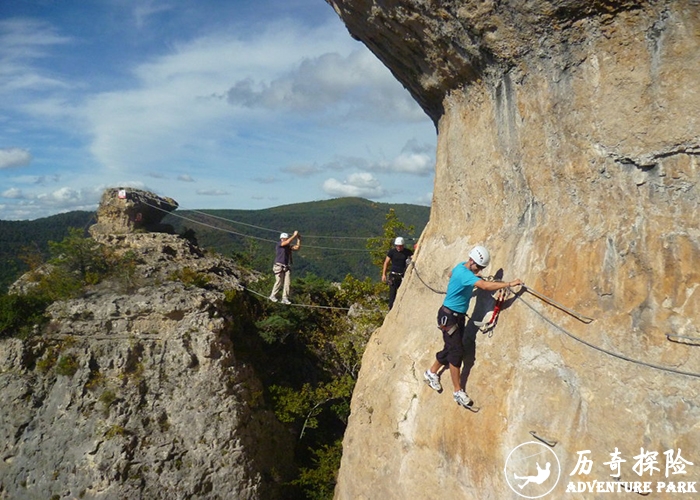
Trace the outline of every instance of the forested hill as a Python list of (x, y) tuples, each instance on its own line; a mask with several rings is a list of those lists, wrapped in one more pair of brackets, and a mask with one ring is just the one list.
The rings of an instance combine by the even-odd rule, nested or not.
[(95, 212), (81, 211), (73, 211), (44, 218), (28, 221), (0, 221), (0, 292), (5, 292), (8, 286), (20, 275), (27, 270), (26, 259), (40, 255), (45, 258), (48, 253), (48, 241), (61, 241), (68, 233), (69, 227), (86, 228), (95, 222)]
[(379, 203), (360, 198), (339, 198), (327, 200), (287, 205), (261, 210), (205, 210), (189, 211), (179, 210), (165, 218), (164, 222), (172, 224), (180, 234), (186, 229), (194, 229), (200, 246), (216, 251), (228, 257), (233, 257), (249, 266), (262, 271), (269, 271), (274, 257), (274, 246), (281, 232), (293, 233), (296, 229), (302, 236), (302, 249), (294, 255), (294, 270), (300, 277), (308, 272), (329, 280), (342, 280), (348, 273), (359, 279), (367, 277), (379, 280), (382, 270), (373, 265), (367, 246), (368, 238), (382, 236), (389, 211), (393, 209), (399, 221), (415, 228), (411, 234), (400, 234), (406, 238), (407, 247), (412, 248), (428, 221), (430, 208), (420, 205)]
[[(302, 249), (295, 254), (294, 269), (299, 277), (309, 272), (328, 280), (341, 280), (347, 273), (361, 279), (368, 276), (378, 280), (381, 270), (372, 265), (366, 246), (368, 237), (381, 237), (389, 210), (393, 208), (399, 221), (416, 228), (413, 234), (401, 234), (407, 238), (407, 246), (412, 247), (414, 242), (411, 237), (418, 238), (429, 218), (429, 207), (415, 205), (377, 203), (359, 198), (341, 198), (337, 199), (287, 205), (261, 210), (178, 210), (165, 218), (164, 222), (172, 225), (179, 234), (191, 228), (200, 246), (239, 260), (243, 264), (265, 272), (270, 269), (274, 255), (274, 245), (281, 231), (291, 233), (297, 229), (302, 235)], [(31, 221), (0, 221), (0, 291), (4, 291), (27, 267), (22, 258), (32, 251), (38, 251), (45, 257), (48, 252), (48, 241), (62, 241), (71, 227), (86, 228), (95, 222), (93, 212), (75, 211)]]

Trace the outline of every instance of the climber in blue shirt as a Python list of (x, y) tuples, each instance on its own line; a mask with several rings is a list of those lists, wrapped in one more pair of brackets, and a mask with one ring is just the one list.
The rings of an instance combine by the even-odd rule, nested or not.
[(443, 332), (444, 348), (436, 354), (436, 360), (433, 364), (424, 374), (424, 380), (433, 389), (439, 392), (442, 388), (437, 372), (442, 367), (448, 367), (454, 389), (453, 397), (458, 404), (467, 408), (473, 403), (461, 386), (461, 368), (464, 350), (462, 340), (465, 324), (466, 312), (475, 287), (487, 291), (493, 291), (522, 284), (520, 278), (510, 282), (485, 281), (478, 274), (489, 264), (490, 254), (484, 246), (476, 246), (470, 251), (468, 261), (460, 263), (451, 271), (446, 296), (437, 314), (438, 326)]

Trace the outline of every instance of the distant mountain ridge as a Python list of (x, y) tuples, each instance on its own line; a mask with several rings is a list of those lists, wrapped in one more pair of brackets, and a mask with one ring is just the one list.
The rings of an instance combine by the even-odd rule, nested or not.
[(162, 222), (172, 224), (180, 234), (187, 228), (194, 230), (201, 246), (228, 256), (233, 256), (256, 269), (265, 270), (271, 267), (274, 256), (274, 245), (282, 231), (290, 234), (297, 229), (302, 237), (302, 249), (295, 255), (294, 269), (301, 275), (309, 272), (329, 280), (342, 280), (348, 273), (358, 278), (370, 277), (379, 279), (381, 270), (372, 265), (370, 256), (366, 246), (368, 238), (382, 236), (387, 214), (392, 208), (400, 221), (415, 228), (413, 234), (404, 235), (410, 247), (415, 243), (429, 219), (430, 208), (421, 205), (379, 203), (361, 198), (348, 197), (286, 205), (260, 210), (179, 210), (165, 217)]
[[(202, 247), (242, 261), (254, 268), (265, 270), (269, 267), (274, 256), (274, 243), (282, 232), (300, 231), (302, 238), (302, 250), (295, 255), (295, 271), (301, 275), (310, 272), (327, 279), (339, 280), (349, 273), (358, 278), (369, 276), (375, 279), (379, 278), (380, 270), (373, 267), (366, 248), (366, 238), (381, 236), (388, 211), (393, 208), (401, 222), (415, 227), (415, 238), (419, 236), (428, 220), (430, 208), (418, 205), (379, 203), (360, 198), (339, 198), (335, 199), (286, 205), (258, 210), (230, 210), (222, 209), (178, 210), (164, 219), (164, 223), (171, 224), (178, 234), (191, 229)], [(49, 241), (61, 241), (68, 233), (68, 228), (75, 227), (86, 229), (95, 222), (95, 212), (75, 211), (29, 221), (0, 221), (0, 290), (4, 291), (20, 275), (28, 269), (20, 257), (28, 247), (47, 256)], [(409, 246), (413, 242), (407, 234)]]
[(44, 218), (26, 221), (0, 221), (0, 291), (5, 292), (7, 288), (18, 277), (28, 269), (26, 263), (20, 258), (31, 252), (40, 253), (45, 257), (48, 253), (48, 241), (61, 241), (68, 233), (68, 228), (86, 228), (95, 222), (95, 213), (87, 211), (72, 211)]

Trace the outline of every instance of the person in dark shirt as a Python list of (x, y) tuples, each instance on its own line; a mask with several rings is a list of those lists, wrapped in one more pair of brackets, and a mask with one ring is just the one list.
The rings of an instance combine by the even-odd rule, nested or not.
[[(400, 286), (410, 258), (414, 252), (404, 247), (404, 239), (401, 237), (397, 237), (394, 242), (394, 247), (389, 250), (385, 259), (382, 272), (382, 281), (389, 284), (389, 299), (388, 304), (390, 311), (396, 298), (397, 291)], [(389, 263), (392, 266), (389, 268)], [(387, 269), (390, 272), (387, 274)]]
[[(276, 253), (275, 262), (273, 266), (273, 272), (275, 275), (275, 283), (269, 299), (274, 302), (278, 301), (276, 296), (281, 287), (282, 290), (282, 298), (281, 303), (286, 304), (290, 304), (289, 297), (290, 292), (291, 276), (292, 252), (299, 250), (301, 243), (301, 237), (296, 230), (291, 237), (286, 233), (281, 233), (280, 238), (276, 246)], [(296, 244), (292, 244), (296, 238)]]

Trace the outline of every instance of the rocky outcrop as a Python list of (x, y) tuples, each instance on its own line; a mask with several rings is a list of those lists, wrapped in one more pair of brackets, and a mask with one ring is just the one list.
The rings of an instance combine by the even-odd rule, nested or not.
[(150, 231), (171, 232), (173, 228), (161, 225), (161, 220), (169, 213), (177, 209), (178, 205), (176, 201), (170, 198), (163, 198), (151, 192), (130, 188), (109, 188), (104, 191), (97, 212), (97, 223), (89, 228), (92, 235), (129, 233), (137, 231)]
[[(565, 498), (568, 482), (611, 480), (611, 453), (620, 450), (622, 482), (700, 481), (700, 468), (695, 464), (673, 478), (664, 476), (668, 450), (699, 464), (700, 358), (692, 340), (700, 338), (700, 247), (699, 182), (700, 132), (700, 5), (695, 0), (661, 1), (423, 1), (329, 0), (355, 37), (363, 41), (392, 71), (434, 120), (438, 131), (436, 174), (430, 221), (422, 236), (420, 250), (385, 323), (368, 344), (353, 400), (336, 495), (340, 499), (375, 498), (434, 498), (440, 494), (472, 499), (534, 497), (534, 490), (511, 488), (506, 467), (510, 451), (538, 436), (553, 443), (561, 475), (549, 498)], [(469, 332), (475, 346), (465, 388), (481, 407), (480, 413), (466, 412), (452, 401), (449, 378), (441, 377), (447, 393), (437, 395), (422, 382), (422, 375), (442, 343), (434, 321), (450, 271), (474, 244), (485, 244), (494, 255), (489, 274), (502, 268), (505, 279), (521, 278), (534, 289), (595, 319), (585, 324), (525, 293), (502, 313), (492, 336)], [(639, 455), (655, 452), (660, 472), (639, 476), (633, 468)], [(588, 475), (574, 473), (580, 451), (588, 450), (592, 465)], [(535, 463), (528, 464), (520, 475), (535, 475)], [(585, 498), (608, 498), (594, 491)]]
[(230, 311), (243, 303), (241, 281), (251, 279), (229, 261), (206, 254), (183, 238), (164, 233), (98, 234), (95, 238), (119, 254), (128, 255), (132, 265), (123, 267), (120, 279), (105, 281), (91, 288), (84, 297), (54, 303), (48, 310), (51, 320), (42, 334), (26, 339), (0, 339), (0, 387), (3, 403), (0, 412), (0, 498), (135, 498), (152, 499), (193, 498), (284, 498), (279, 485), (290, 476), (294, 439), (262, 404), (262, 386), (254, 370), (236, 350), (236, 335), (244, 335), (245, 317)]

